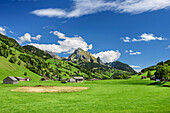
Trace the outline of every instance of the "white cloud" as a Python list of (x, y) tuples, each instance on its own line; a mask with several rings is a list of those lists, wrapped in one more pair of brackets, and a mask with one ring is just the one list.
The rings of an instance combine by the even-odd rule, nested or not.
[(134, 52), (132, 53), (128, 53), (131, 55), (141, 55), (141, 52)]
[(74, 52), (74, 50), (78, 48), (82, 48), (83, 50), (87, 51), (91, 49), (92, 49), (92, 44), (89, 44), (89, 45), (85, 42), (83, 38), (79, 36), (70, 37), (66, 37), (65, 34), (62, 33), (57, 31), (50, 31), (50, 34), (54, 34), (55, 35), (60, 39), (64, 39), (65, 40), (60, 40), (56, 41), (60, 44), (56, 45), (58, 44), (37, 44), (33, 43), (29, 44), (32, 45), (43, 50), (46, 50), (51, 51), (57, 53), (70, 53)]
[(150, 34), (144, 33), (140, 36), (139, 36), (138, 40), (137, 38), (133, 38), (132, 41), (130, 37), (120, 38), (121, 39), (125, 42), (138, 42), (143, 41), (147, 42), (153, 40), (157, 40), (162, 41), (163, 40), (167, 40), (167, 38), (159, 37), (153, 35), (155, 34)]
[(32, 37), (32, 39), (37, 40), (41, 40), (39, 39), (43, 36), (41, 35), (37, 35), (36, 37)]
[(114, 61), (118, 59), (119, 57), (120, 59), (121, 53), (117, 50), (118, 51), (109, 50), (111, 51), (107, 51), (103, 52), (103, 51), (96, 54), (93, 54), (93, 56), (97, 57), (95, 58), (100, 57), (101, 60), (105, 63), (113, 62)]
[(141, 72), (142, 69), (133, 69), (137, 72)]
[(130, 42), (130, 38), (128, 37), (124, 37), (126, 38), (120, 38), (125, 42)]
[(129, 53), (129, 55), (141, 55), (143, 53), (139, 52), (135, 52), (132, 50), (126, 50), (125, 53)]
[(154, 34), (149, 34), (145, 33), (141, 35), (139, 39), (133, 38), (132, 42), (141, 41), (146, 41), (147, 42), (153, 40), (166, 40), (166, 38), (158, 37), (154, 36)]
[(6, 35), (6, 29), (2, 27), (0, 27), (0, 33), (4, 35)]
[(170, 48), (170, 45), (168, 45), (168, 48)]
[(32, 42), (32, 38), (34, 40), (38, 40), (43, 36), (39, 35), (35, 36), (37, 37), (32, 37), (29, 33), (25, 33), (24, 36), (19, 37), (19, 41), (17, 41), (21, 44), (24, 42)]
[(130, 65), (130, 67), (135, 68), (142, 68), (140, 66), (132, 65)]
[(170, 0), (124, 0), (122, 3), (121, 0), (116, 0), (119, 1), (119, 5), (117, 6), (117, 10), (121, 12), (122, 13), (128, 13), (137, 14), (149, 11), (152, 12), (150, 11), (154, 11), (168, 8), (170, 5)]
[(98, 12), (107, 11), (115, 11), (121, 13), (126, 13), (137, 14), (150, 11), (154, 11), (168, 8), (170, 5), (170, 0), (108, 0), (73, 0), (73, 5), (69, 11), (63, 10), (65, 9), (54, 8), (40, 9), (32, 11), (31, 13), (36, 15), (38, 16), (57, 17), (62, 18), (66, 18), (79, 17), (84, 15), (93, 14)]
[(41, 16), (54, 17), (60, 17), (58, 18), (62, 17), (65, 17), (67, 13), (65, 13), (67, 12), (61, 9), (56, 9), (58, 8), (55, 9), (49, 8), (47, 9), (41, 9), (33, 11), (30, 13), (37, 15), (37, 16)]
[(129, 52), (134, 52), (131, 50), (129, 50)]

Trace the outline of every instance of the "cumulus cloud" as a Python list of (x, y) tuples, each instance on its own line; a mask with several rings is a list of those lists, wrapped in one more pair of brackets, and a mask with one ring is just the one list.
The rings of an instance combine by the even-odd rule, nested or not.
[(133, 50), (126, 50), (125, 52), (130, 54), (128, 55), (141, 55), (143, 53), (139, 52), (133, 52)]
[(130, 67), (135, 68), (142, 68), (140, 66), (132, 65), (130, 65)]
[(162, 41), (163, 40), (167, 40), (167, 38), (159, 37), (153, 35), (155, 34), (150, 34), (144, 33), (140, 36), (138, 37), (140, 38), (135, 38), (131, 39), (130, 37), (120, 38), (121, 39), (125, 42), (138, 42), (142, 41), (149, 42), (147, 41), (157, 40)]
[(0, 27), (0, 33), (4, 35), (6, 35), (6, 29), (2, 27)]
[(62, 33), (58, 31), (50, 31), (50, 34), (54, 34), (55, 35), (60, 39), (63, 39), (61, 40), (56, 41), (59, 43), (57, 44), (39, 44), (33, 43), (29, 44), (32, 45), (43, 50), (46, 50), (51, 51), (57, 53), (70, 53), (74, 52), (74, 50), (78, 48), (82, 48), (83, 50), (87, 51), (91, 49), (92, 49), (92, 44), (89, 44), (89, 45), (85, 42), (83, 38), (79, 36), (70, 37), (66, 37), (65, 34)]
[(170, 45), (168, 45), (168, 48), (170, 48)]
[(62, 18), (66, 18), (79, 17), (85, 15), (92, 14), (104, 11), (115, 11), (121, 13), (126, 13), (137, 14), (150, 11), (154, 11), (168, 8), (170, 5), (170, 0), (108, 0), (73, 0), (73, 6), (69, 9), (71, 10), (67, 11), (63, 9), (56, 8), (38, 9), (31, 12), (31, 13), (36, 15), (38, 16), (57, 17)]
[(149, 34), (145, 33), (141, 35), (139, 39), (133, 38), (132, 42), (141, 41), (146, 41), (147, 42), (153, 40), (166, 40), (166, 38), (161, 37), (157, 37), (153, 35), (155, 34)]
[(34, 40), (38, 40), (43, 36), (39, 35), (35, 36), (37, 37), (32, 37), (29, 33), (25, 33), (24, 36), (19, 37), (19, 41), (17, 41), (21, 44), (24, 42), (32, 42), (32, 38)]
[(114, 61), (118, 59), (119, 57), (120, 59), (121, 53), (117, 50), (118, 51), (109, 50), (111, 51), (105, 51), (103, 53), (103, 51), (92, 55), (96, 57), (96, 58), (99, 57), (100, 57), (101, 60), (105, 63), (113, 62)]

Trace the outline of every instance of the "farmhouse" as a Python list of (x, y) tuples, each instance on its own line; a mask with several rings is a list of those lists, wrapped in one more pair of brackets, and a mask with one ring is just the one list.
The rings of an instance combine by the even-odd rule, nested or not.
[(48, 78), (41, 78), (40, 82), (41, 81), (48, 81), (50, 79)]
[(25, 81), (30, 81), (32, 80), (28, 77), (25, 77)]
[(76, 82), (83, 82), (84, 78), (82, 77), (72, 77), (74, 78)]
[(146, 79), (147, 77), (146, 76), (142, 76), (141, 79)]
[(15, 77), (11, 76), (9, 76), (3, 80), (3, 84), (17, 84), (18, 82), (18, 81)]
[(40, 82), (41, 81), (46, 81), (46, 79), (45, 78), (41, 78)]
[(73, 78), (70, 78), (69, 81), (71, 83), (73, 83), (77, 81)]
[(154, 76), (150, 77), (150, 80), (156, 80), (155, 74)]
[(82, 77), (73, 77), (67, 81), (72, 83), (76, 82), (83, 82), (84, 78)]
[(14, 77), (19, 81), (25, 81), (25, 79), (21, 77)]

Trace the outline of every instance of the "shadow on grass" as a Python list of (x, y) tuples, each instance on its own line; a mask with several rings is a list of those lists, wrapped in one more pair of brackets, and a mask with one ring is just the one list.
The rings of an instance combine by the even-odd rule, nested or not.
[(147, 85), (153, 85), (164, 86), (163, 84), (167, 82), (162, 81), (164, 82), (158, 81), (154, 81), (156, 82), (153, 82)]

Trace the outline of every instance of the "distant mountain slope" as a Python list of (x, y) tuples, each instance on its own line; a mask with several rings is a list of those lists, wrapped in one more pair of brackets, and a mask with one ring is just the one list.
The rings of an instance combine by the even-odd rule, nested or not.
[(26, 45), (22, 47), (26, 50), (27, 50), (33, 54), (34, 54), (42, 58), (47, 59), (52, 58), (52, 56), (48, 53), (35, 47), (31, 45)]
[(127, 64), (123, 63), (119, 61), (115, 61), (117, 62), (106, 63), (106, 65), (113, 67), (117, 69), (122, 70), (133, 73), (136, 73), (136, 71), (131, 67)]
[(94, 57), (91, 53), (87, 52), (80, 48), (77, 49), (73, 52), (75, 53), (73, 53), (68, 57), (68, 61), (71, 61), (75, 63), (90, 62), (94, 63), (98, 63), (97, 58)]
[(170, 60), (166, 60), (168, 61), (162, 62), (164, 61), (157, 63), (157, 65), (152, 66), (142, 69), (141, 72), (146, 72), (150, 70), (151, 71), (156, 70), (156, 67), (160, 65), (165, 65), (166, 64), (170, 66)]

